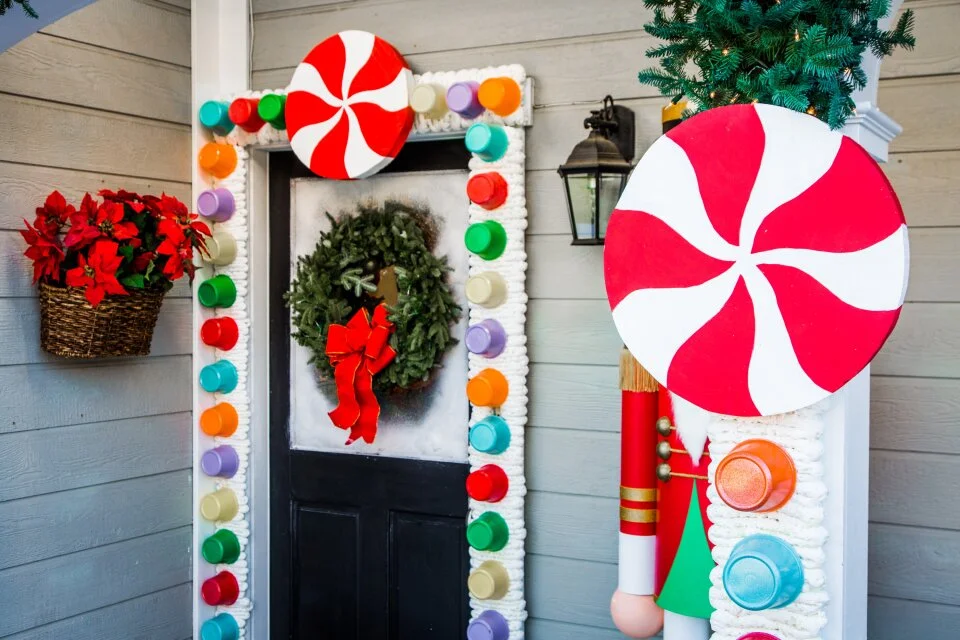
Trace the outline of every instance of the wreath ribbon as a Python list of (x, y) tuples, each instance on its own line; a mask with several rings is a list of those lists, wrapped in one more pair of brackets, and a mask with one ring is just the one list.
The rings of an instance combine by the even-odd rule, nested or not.
[(351, 430), (346, 445), (352, 444), (359, 438), (370, 444), (375, 439), (380, 411), (380, 407), (372, 387), (373, 376), (383, 370), (396, 356), (396, 351), (386, 343), (395, 326), (387, 319), (388, 310), (383, 303), (375, 308), (372, 318), (366, 309), (361, 309), (344, 325), (333, 324), (329, 326), (326, 353), (334, 367), (334, 377), (338, 398), (338, 406), (328, 414), (336, 427)]

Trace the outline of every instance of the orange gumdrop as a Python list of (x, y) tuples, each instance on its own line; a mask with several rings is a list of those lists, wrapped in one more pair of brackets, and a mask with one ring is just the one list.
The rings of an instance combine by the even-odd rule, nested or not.
[(231, 404), (224, 402), (216, 405), (203, 411), (200, 417), (200, 426), (202, 431), (209, 436), (214, 436), (227, 437), (233, 434), (237, 429), (239, 420), (237, 411)]
[(792, 498), (796, 484), (796, 469), (792, 458), (782, 447), (768, 440), (754, 439), (741, 442), (719, 463), (716, 473), (716, 487), (721, 499), (733, 509), (748, 512), (766, 512), (778, 510)]
[(506, 77), (489, 78), (481, 84), (478, 91), (478, 99), (481, 105), (490, 111), (502, 117), (510, 116), (520, 107), (522, 100), (521, 89), (514, 79)]
[(488, 368), (481, 371), (468, 382), (466, 391), (469, 401), (476, 406), (489, 407), (498, 407), (504, 404), (507, 398), (509, 389), (507, 380), (501, 372), (495, 369)]
[(238, 160), (236, 151), (232, 145), (222, 143), (210, 142), (202, 147), (199, 154), (198, 161), (201, 168), (215, 177), (221, 179), (228, 177), (236, 168)]

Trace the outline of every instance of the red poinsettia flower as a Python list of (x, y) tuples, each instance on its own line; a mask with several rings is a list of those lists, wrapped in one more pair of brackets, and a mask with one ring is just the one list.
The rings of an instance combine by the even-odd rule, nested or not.
[(36, 209), (37, 216), (33, 226), (50, 236), (56, 235), (62, 227), (71, 217), (76, 211), (74, 207), (66, 202), (64, 197), (59, 191), (53, 191), (46, 199), (44, 206)]
[(104, 240), (98, 240), (90, 250), (86, 258), (82, 253), (78, 256), (79, 266), (68, 271), (66, 275), (66, 282), (68, 286), (85, 288), (85, 295), (89, 303), (94, 307), (98, 306), (106, 294), (121, 295), (129, 294), (118, 281), (115, 274), (121, 263), (122, 257), (117, 254), (119, 244), (115, 242)]
[(97, 225), (98, 203), (87, 193), (83, 198), (80, 208), (72, 214), (70, 220), (71, 226), (64, 240), (65, 246), (69, 249), (78, 249), (88, 245), (102, 236), (101, 231)]
[(134, 273), (141, 273), (145, 272), (150, 262), (157, 257), (155, 253), (151, 252), (145, 252), (135, 257), (131, 265), (131, 267)]
[(24, 221), (28, 229), (19, 231), (29, 246), (24, 255), (34, 261), (34, 277), (33, 282), (35, 283), (43, 277), (47, 277), (54, 282), (59, 281), (59, 269), (64, 256), (64, 252), (55, 233), (51, 234), (44, 227), (35, 227), (25, 220)]
[(138, 229), (133, 222), (124, 222), (124, 204), (118, 202), (106, 201), (98, 209), (96, 217), (96, 224), (102, 235), (118, 240), (126, 240), (137, 237)]
[(160, 196), (159, 205), (162, 216), (167, 219), (175, 220), (185, 232), (191, 230), (197, 233), (200, 247), (204, 246), (203, 236), (210, 236), (211, 232), (209, 226), (205, 223), (199, 220), (199, 215), (189, 212), (185, 204), (176, 198), (168, 196), (165, 193)]
[(193, 261), (193, 247), (183, 228), (173, 218), (166, 218), (158, 224), (158, 233), (164, 239), (157, 249), (157, 254), (169, 256), (163, 267), (163, 272), (171, 281), (176, 280), (183, 276), (185, 270), (192, 275), (194, 270)]

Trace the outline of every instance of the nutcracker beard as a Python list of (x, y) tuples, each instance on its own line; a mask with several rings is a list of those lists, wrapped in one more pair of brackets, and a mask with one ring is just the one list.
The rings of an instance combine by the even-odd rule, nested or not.
[(710, 572), (715, 565), (706, 533), (710, 525), (707, 516), (707, 471), (710, 460), (706, 437), (707, 413), (662, 389), (626, 351), (621, 360), (622, 418), (621, 504), (619, 587), (610, 606), (617, 627), (629, 637), (644, 638), (656, 634), (663, 626), (664, 640), (707, 640), (711, 634), (709, 620), (713, 609), (709, 602)]

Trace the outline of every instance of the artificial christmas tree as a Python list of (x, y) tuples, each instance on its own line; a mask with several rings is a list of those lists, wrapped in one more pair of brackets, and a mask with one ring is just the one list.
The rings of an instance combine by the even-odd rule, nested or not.
[[(646, 7), (654, 9), (654, 20), (644, 27), (652, 36), (667, 41), (649, 50), (646, 56), (660, 60), (660, 68), (645, 69), (638, 74), (641, 83), (652, 85), (676, 102), (685, 97), (695, 103), (700, 111), (729, 104), (759, 102), (811, 113), (838, 130), (856, 109), (851, 94), (867, 84), (867, 75), (862, 67), (864, 53), (869, 51), (882, 59), (899, 47), (913, 48), (913, 11), (905, 10), (892, 30), (883, 30), (878, 24), (890, 11), (891, 0), (643, 0)], [(691, 74), (690, 63), (696, 68)]]

